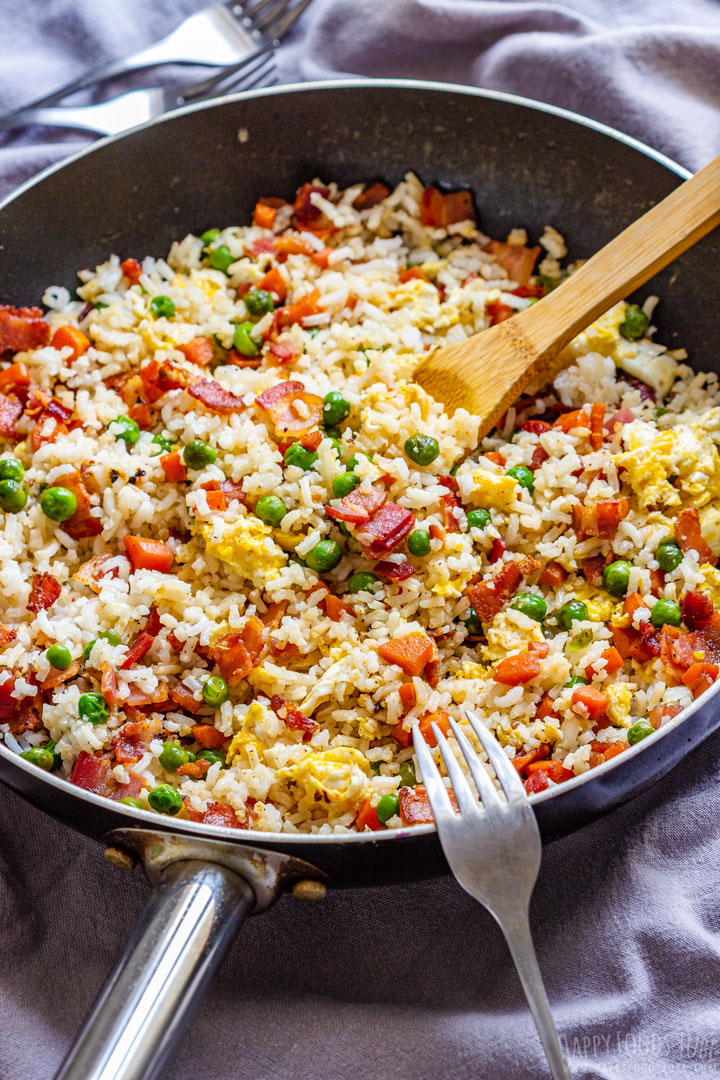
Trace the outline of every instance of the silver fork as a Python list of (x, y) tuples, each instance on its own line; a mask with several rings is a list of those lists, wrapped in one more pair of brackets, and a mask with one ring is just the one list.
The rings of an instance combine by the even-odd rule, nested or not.
[(145, 68), (165, 64), (196, 65), (210, 67), (232, 67), (250, 56), (269, 38), (282, 36), (289, 28), (282, 20), (290, 5), (290, 0), (229, 0), (206, 8), (190, 16), (161, 40), (135, 53), (102, 64), (53, 92), (28, 103), (22, 109), (51, 105), (80, 90), (101, 81)]
[[(235, 61), (223, 66), (218, 73), (201, 81), (180, 87), (157, 87), (134, 90), (94, 105), (50, 107), (51, 103), (103, 76), (105, 66), (45, 98), (0, 117), (0, 130), (34, 124), (82, 129), (100, 134), (115, 134), (188, 103), (210, 97), (213, 91), (223, 92), (267, 84), (275, 79), (267, 77), (273, 63), (272, 52), (275, 42), (285, 35), (309, 4), (311, 0), (260, 0), (250, 10), (254, 26), (241, 28), (244, 36), (244, 52), (239, 49), (239, 36), (235, 36)], [(178, 30), (182, 30), (194, 20), (213, 12), (219, 13), (242, 8), (238, 3), (228, 7), (221, 4), (199, 13), (184, 22)], [(181, 62), (218, 66), (218, 62), (206, 59), (209, 51), (202, 53), (203, 60), (185, 60)], [(242, 73), (242, 86), (234, 82), (222, 87), (223, 83), (237, 73)], [(153, 60), (152, 63), (179, 62), (171, 56), (165, 60)], [(132, 58), (151, 55), (155, 46)], [(174, 38), (171, 33), (164, 43)]]
[(487, 755), (506, 796), (504, 803), (471, 744), (455, 720), (449, 722), (482, 801), (482, 808), (441, 730), (433, 723), (432, 728), (458, 803), (459, 813), (455, 812), (430, 750), (418, 726), (413, 728), (414, 746), (443, 850), (455, 878), (464, 889), (490, 911), (504, 934), (523, 986), (554, 1080), (572, 1080), (551, 1013), (538, 966), (529, 926), (529, 901), (539, 870), (541, 858), (541, 840), (535, 817), (517, 773), (492, 734), (475, 713), (467, 709), (465, 715)]

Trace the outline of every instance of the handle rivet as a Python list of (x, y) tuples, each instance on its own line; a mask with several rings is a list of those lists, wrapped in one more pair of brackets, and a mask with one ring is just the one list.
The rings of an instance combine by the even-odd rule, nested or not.
[(324, 883), (320, 881), (312, 879), (302, 879), (295, 882), (292, 888), (292, 895), (297, 899), (308, 902), (314, 902), (324, 900), (327, 894), (327, 889)]
[(105, 857), (112, 865), (121, 870), (130, 871), (134, 869), (136, 862), (135, 856), (129, 852), (116, 846), (107, 846), (104, 850)]

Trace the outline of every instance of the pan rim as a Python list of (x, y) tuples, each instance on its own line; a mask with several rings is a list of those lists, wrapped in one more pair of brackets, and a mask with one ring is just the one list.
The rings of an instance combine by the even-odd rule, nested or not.
[[(236, 93), (185, 106), (116, 135), (104, 137), (51, 165), (26, 180), (0, 200), (0, 211), (52, 175), (108, 145), (182, 116), (256, 98), (338, 89), (353, 89), (371, 87), (457, 94), (497, 101), (548, 114), (592, 130), (621, 143), (655, 161), (683, 180), (691, 176), (693, 172), (639, 140), (605, 124), (564, 108), (518, 95), (460, 84), (423, 80), (380, 78), (351, 78), (296, 83)], [(247, 829), (234, 829), (163, 817), (159, 822), (157, 813), (113, 803), (112, 811), (138, 825), (210, 838), (265, 846), (286, 845), (290, 847), (314, 845), (382, 843), (436, 834), (433, 823), (379, 832), (333, 834), (265, 832)], [(622, 754), (555, 787), (530, 796), (531, 805), (554, 799), (600, 777), (606, 776), (632, 758), (656, 745), (669, 731), (677, 729), (720, 691), (720, 682), (684, 710), (681, 719), (658, 730)], [(67, 779), (43, 772), (21, 758), (0, 741), (0, 758), (27, 774), (32, 781), (41, 781), (65, 794), (107, 811), (110, 799), (76, 787)]]

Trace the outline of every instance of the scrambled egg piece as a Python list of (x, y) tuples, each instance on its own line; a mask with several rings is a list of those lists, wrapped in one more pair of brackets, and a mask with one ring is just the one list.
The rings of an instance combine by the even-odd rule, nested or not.
[(337, 747), (326, 751), (311, 753), (299, 761), (278, 771), (277, 778), (292, 780), (302, 787), (306, 796), (317, 802), (329, 803), (335, 812), (340, 813), (356, 804), (365, 792), (370, 774), (370, 764), (361, 752), (353, 747)]
[(233, 766), (236, 762), (243, 750), (247, 756), (253, 749), (259, 758), (262, 754), (266, 747), (265, 743), (250, 731), (251, 727), (263, 717), (262, 705), (254, 701), (249, 707), (242, 728), (234, 736), (226, 753), (226, 761)]
[[(680, 506), (684, 500), (694, 506), (701, 507), (720, 495), (720, 458), (712, 438), (697, 424), (690, 427), (682, 426), (661, 433), (648, 442), (644, 437), (650, 427), (637, 421), (628, 426), (628, 450), (616, 455), (614, 460), (618, 467), (625, 469), (625, 480), (637, 495), (643, 508), (653, 505)], [(677, 478), (678, 488), (671, 482), (671, 478)]]
[(494, 618), (486, 631), (488, 644), (483, 650), (483, 659), (492, 661), (503, 658), (508, 652), (523, 650), (530, 641), (541, 642), (545, 641), (540, 624), (532, 619), (529, 627), (519, 626), (513, 617), (515, 613), (510, 611), (501, 611)]
[(720, 607), (720, 570), (707, 564), (705, 564), (700, 567), (704, 580), (704, 587), (702, 591), (706, 593), (712, 601), (716, 609)]
[(720, 555), (720, 506), (711, 504), (702, 508), (699, 513), (702, 535), (712, 550), (715, 555)]
[(636, 688), (634, 684), (624, 683), (614, 683), (604, 688), (603, 692), (608, 699), (607, 716), (615, 726), (630, 727), (632, 722), (630, 715), (630, 708), (634, 692)]
[(622, 610), (622, 602), (614, 601), (605, 591), (587, 583), (579, 575), (573, 589), (575, 598), (585, 603), (587, 607), (589, 617), (592, 621), (604, 622), (611, 618), (618, 610)]
[(597, 353), (612, 357), (617, 365), (630, 375), (640, 379), (655, 389), (661, 398), (667, 394), (677, 375), (678, 363), (665, 353), (655, 354), (654, 347), (642, 340), (629, 342), (619, 333), (619, 326), (624, 321), (626, 306), (624, 302), (620, 302), (603, 315), (569, 344), (567, 352), (574, 357), (591, 353)]
[(257, 518), (241, 516), (233, 522), (224, 524), (224, 530), (221, 539), (213, 539), (214, 523), (209, 521), (197, 521), (195, 527), (205, 540), (206, 551), (228, 565), (239, 574), (258, 585), (265, 584), (277, 578), (286, 561), (286, 555), (272, 538), (272, 530)]
[(483, 509), (495, 508), (507, 511), (514, 507), (517, 495), (517, 482), (513, 477), (494, 473), (486, 469), (479, 468), (473, 471), (472, 476), (474, 486), (469, 495), (470, 502)]
[(624, 340), (619, 333), (619, 325), (624, 320), (625, 310), (625, 304), (621, 301), (605, 313), (570, 343), (569, 350), (573, 356), (583, 355), (589, 353), (599, 353), (606, 356), (612, 356), (615, 352), (618, 343)]

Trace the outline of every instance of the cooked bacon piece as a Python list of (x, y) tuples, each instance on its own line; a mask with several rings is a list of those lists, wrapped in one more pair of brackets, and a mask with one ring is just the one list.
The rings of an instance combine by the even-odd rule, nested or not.
[(160, 457), (160, 463), (166, 480), (171, 483), (184, 483), (187, 479), (187, 471), (182, 457), (179, 451), (173, 451)]
[(235, 684), (246, 678), (258, 663), (265, 644), (263, 636), (263, 625), (256, 616), (248, 616), (241, 630), (227, 633), (207, 651), (227, 682)]
[(521, 285), (512, 290), (512, 294), (524, 298), (533, 298), (537, 299), (541, 298), (545, 295), (545, 291), (542, 285), (538, 284), (532, 285)]
[(151, 705), (154, 711), (168, 707), (168, 692), (166, 683), (160, 683), (153, 691), (144, 691), (135, 686), (131, 686), (129, 694), (123, 704), (126, 715), (131, 719), (139, 719), (144, 715), (141, 710)]
[(503, 302), (497, 299), (486, 302), (486, 311), (490, 319), (490, 325), (495, 326), (511, 318), (515, 313), (515, 309), (510, 305)]
[(63, 670), (57, 669), (52, 669), (49, 675), (43, 682), (38, 684), (38, 688), (44, 692), (52, 689), (75, 677), (80, 669), (80, 663), (76, 660)]
[[(72, 410), (53, 397), (49, 399), (42, 392), (38, 391), (25, 410), (28, 415), (36, 415), (36, 421), (31, 434), (31, 448), (34, 454), (41, 446), (56, 442), (58, 438), (68, 434), (70, 429), (66, 421), (72, 416)], [(41, 406), (38, 412), (38, 402)]]
[(573, 693), (571, 700), (571, 707), (574, 708), (579, 705), (583, 707), (591, 719), (596, 720), (605, 714), (608, 704), (608, 698), (594, 686), (580, 686)]
[(196, 376), (177, 367), (168, 361), (161, 363), (155, 360), (142, 368), (139, 373), (141, 384), (142, 395), (146, 403), (152, 405), (170, 391), (185, 388), (197, 380)]
[(0, 305), (0, 354), (7, 351), (16, 352), (39, 348), (47, 344), (50, 336), (50, 327), (44, 319), (42, 309), (35, 307), (16, 307), (9, 305)]
[(696, 662), (689, 667), (682, 677), (682, 680), (691, 691), (694, 699), (696, 699), (703, 693), (712, 686), (717, 678), (720, 671), (720, 666), (716, 663)]
[(212, 480), (200, 485), (207, 493), (207, 502), (210, 510), (220, 512), (224, 511), (234, 501), (238, 501), (244, 504), (246, 499), (242, 484), (229, 480), (220, 481)]
[(424, 633), (420, 632), (393, 639), (380, 645), (378, 649), (378, 656), (387, 663), (399, 666), (407, 676), (414, 677), (420, 675), (426, 666), (436, 656), (436, 648), (434, 642)]
[(591, 408), (590, 417), (590, 442), (592, 450), (598, 450), (602, 448), (605, 434), (604, 427), (604, 420), (606, 408), (604, 404), (600, 403), (594, 403)]
[(506, 549), (506, 542), (501, 538), (494, 538), (492, 544), (490, 553), (488, 559), (490, 564), (494, 564), (501, 559)]
[(204, 777), (211, 767), (211, 762), (203, 759), (197, 759), (199, 760), (187, 762), (177, 769), (177, 774), (181, 776), (189, 776), (194, 779), (200, 779)]
[(539, 435), (551, 429), (551, 424), (546, 421), (534, 419), (530, 419), (522, 424), (520, 430), (526, 432), (537, 435)]
[(557, 760), (539, 760), (526, 765), (526, 772), (531, 776), (535, 774), (540, 773), (555, 783), (561, 783), (572, 778), (575, 774), (570, 770), (566, 769), (561, 761)]
[(717, 558), (710, 547), (702, 537), (700, 522), (697, 510), (693, 508), (683, 508), (674, 522), (674, 533), (680, 547), (684, 553), (694, 550), (697, 554), (700, 563), (709, 563), (714, 567), (717, 563)]
[(525, 771), (527, 766), (537, 761), (547, 759), (550, 753), (550, 746), (546, 744), (541, 744), (540, 746), (522, 755), (517, 755), (512, 760), (512, 764), (519, 773)]
[(502, 608), (505, 602), (513, 596), (524, 576), (530, 576), (539, 570), (541, 564), (529, 556), (524, 556), (503, 565), (493, 577), (485, 579), (478, 583), (468, 586), (467, 596), (475, 613), (482, 623), (489, 623)]
[(30, 383), (30, 376), (26, 365), (21, 362), (16, 362), (0, 372), (0, 393), (7, 394), (11, 394), (25, 401)]
[(652, 659), (653, 655), (659, 655), (660, 649), (658, 643), (656, 653), (654, 650), (654, 643), (651, 638), (648, 645), (640, 631), (630, 627), (623, 627), (611, 626), (615, 648), (623, 659), (633, 659), (640, 663), (644, 663)]
[(196, 742), (205, 749), (217, 749), (223, 746), (224, 743), (228, 741), (228, 737), (211, 724), (204, 723), (202, 724), (196, 724), (191, 728), (192, 735)]
[(203, 707), (203, 702), (196, 699), (192, 691), (180, 681), (169, 688), (169, 698), (180, 708), (191, 713), (198, 713)]
[(233, 366), (244, 369), (256, 369), (260, 367), (263, 359), (261, 355), (254, 357), (245, 357), (239, 351), (232, 347), (227, 354), (224, 362), (226, 365)]
[(702, 629), (708, 624), (714, 613), (714, 606), (712, 600), (707, 596), (699, 592), (689, 591), (683, 596), (681, 607), (682, 619), (690, 631)]
[(319, 723), (303, 714), (295, 705), (287, 701), (278, 695), (273, 695), (271, 699), (271, 707), (278, 717), (283, 720), (289, 729), (303, 731), (303, 742), (307, 742), (319, 728)]
[(443, 520), (443, 524), (447, 532), (461, 532), (457, 512), (461, 505), (458, 499), (452, 492), (449, 492), (441, 497), (441, 509)]
[(517, 245), (511, 245), (495, 240), (490, 240), (483, 250), (492, 254), (506, 271), (512, 280), (516, 281), (520, 285), (527, 285), (541, 250), (539, 246), (529, 247)]
[(371, 800), (371, 796), (367, 796), (363, 801), (358, 812), (355, 823), (355, 827), (357, 831), (362, 832), (367, 828), (373, 831), (383, 830), (384, 826), (378, 819), (376, 809), (372, 804)]
[(559, 415), (552, 425), (559, 428), (566, 433), (578, 428), (590, 428), (590, 420), (588, 415), (583, 409), (579, 409)]
[[(127, 670), (144, 657), (152, 646), (161, 628), (159, 615), (154, 605), (150, 610), (144, 627), (130, 647), (126, 656), (121, 665), (121, 670)], [(163, 701), (168, 698), (166, 689)]]
[(357, 537), (365, 547), (371, 541), (367, 547), (367, 553), (371, 559), (377, 559), (394, 549), (408, 534), (413, 528), (415, 521), (413, 514), (408, 510), (402, 508), (393, 503), (389, 502), (383, 505), (363, 526), (362, 532)]
[(14, 441), (19, 438), (15, 429), (15, 424), (20, 417), (23, 411), (23, 405), (16, 397), (7, 395), (0, 393), (0, 438)]
[(318, 429), (314, 429), (300, 436), (299, 441), (304, 448), (312, 452), (317, 450), (323, 439), (323, 435)]
[(319, 313), (320, 307), (321, 294), (319, 290), (315, 290), (302, 296), (291, 304), (278, 309), (275, 314), (275, 323), (278, 329), (282, 330), (295, 323), (301, 323), (307, 318)]
[(12, 696), (15, 686), (15, 676), (6, 677), (4, 668), (0, 672), (0, 723), (8, 722), (15, 714), (19, 705), (19, 700)]
[(102, 521), (91, 513), (91, 504), (86, 484), (80, 472), (65, 474), (56, 480), (57, 484), (70, 490), (76, 498), (77, 506), (75, 513), (66, 521), (62, 525), (63, 530), (74, 539), (81, 539), (93, 537), (102, 534), (103, 526)]
[(147, 430), (153, 426), (154, 418), (150, 407), (142, 402), (139, 402), (128, 408), (128, 417), (136, 422), (142, 430)]
[(302, 355), (302, 351), (300, 347), (294, 343), (289, 341), (271, 342), (268, 348), (267, 360), (281, 364), (291, 364)]
[(656, 730), (662, 725), (663, 720), (668, 719), (673, 719), (683, 711), (682, 706), (675, 704), (668, 704), (656, 706), (649, 713), (648, 720)]
[[(100, 593), (102, 579), (106, 577), (115, 578), (119, 575), (119, 567), (117, 563), (117, 556), (107, 553), (101, 553), (81, 565), (72, 578), (88, 586), (95, 592)], [(107, 564), (114, 561), (116, 565), (109, 569)]]
[(548, 587), (557, 587), (562, 584), (566, 580), (568, 573), (562, 565), (555, 561), (551, 561), (546, 564), (539, 578), (539, 584)]
[(242, 824), (238, 819), (236, 812), (231, 806), (222, 804), (212, 801), (208, 805), (201, 818), (203, 824), (213, 826), (220, 826), (228, 828), (242, 828)]
[(319, 233), (334, 231), (335, 227), (332, 222), (319, 207), (312, 202), (312, 194), (318, 194), (327, 201), (330, 196), (330, 190), (323, 186), (305, 183), (298, 190), (294, 205), (296, 224), (299, 229)]
[(211, 363), (213, 358), (213, 343), (211, 338), (201, 336), (193, 338), (188, 344), (178, 346), (178, 348), (189, 362), (196, 364), (197, 366), (204, 367)]
[(164, 542), (152, 538), (127, 535), (122, 539), (134, 572), (141, 569), (157, 571), (161, 573), (169, 573), (174, 559), (173, 551)]
[[(631, 409), (623, 408), (618, 411), (605, 421), (605, 428), (611, 436), (617, 429), (636, 419), (635, 413)], [(627, 378), (624, 374), (623, 379)]]
[(620, 522), (629, 514), (629, 502), (624, 496), (618, 499), (597, 501), (586, 505), (573, 505), (573, 528), (580, 539), (595, 536), (605, 539), (614, 539)]
[(474, 223), (476, 219), (471, 192), (465, 189), (444, 194), (435, 187), (426, 187), (423, 192), (421, 203), (421, 218), (422, 224), (428, 227), (446, 228), (450, 225), (469, 220)]
[(59, 598), (61, 591), (61, 587), (58, 581), (50, 573), (37, 573), (32, 578), (30, 594), (27, 609), (34, 613), (49, 609)]
[(668, 669), (681, 674), (697, 661), (720, 663), (720, 614), (714, 612), (704, 627), (686, 634), (677, 628), (664, 624), (661, 633), (661, 658)]
[(607, 562), (606, 557), (602, 555), (588, 557), (582, 560), (581, 566), (583, 574), (588, 582), (593, 583), (600, 578)]
[(142, 267), (138, 260), (134, 258), (128, 258), (120, 263), (120, 268), (124, 276), (133, 284), (138, 284), (142, 272)]
[(414, 684), (412, 682), (402, 684), (398, 691), (403, 711), (404, 716), (416, 705), (416, 693)]
[(0, 623), (0, 649), (11, 643), (17, 636), (17, 630)]
[(122, 784), (117, 784), (112, 791), (110, 796), (115, 802), (127, 797), (134, 798), (138, 797), (146, 783), (144, 778), (129, 770), (128, 777), (128, 781)]
[(246, 407), (242, 398), (223, 388), (220, 384), (213, 380), (199, 380), (187, 386), (188, 393), (211, 411), (225, 416), (243, 411)]
[(385, 199), (390, 193), (390, 189), (383, 182), (375, 182), (368, 185), (356, 198), (353, 203), (353, 207), (359, 211), (363, 211), (371, 208), (377, 205)]
[(370, 492), (362, 492), (355, 490), (342, 498), (337, 506), (326, 505), (325, 511), (328, 516), (357, 525), (366, 523), (377, 513), (386, 502), (387, 498), (386, 490), (374, 485)]
[(275, 251), (275, 237), (262, 237), (253, 241), (246, 245), (246, 249), (247, 253), (254, 257), (258, 257), (259, 255), (269, 253)]
[(374, 571), (392, 582), (400, 582), (405, 580), (414, 575), (417, 571), (409, 562), (395, 563), (387, 560), (383, 560), (375, 564)]
[[(269, 292), (277, 298), (278, 303), (283, 304), (287, 295), (287, 283), (281, 272), (277, 267), (272, 267), (257, 284), (257, 289)], [(302, 352), (298, 347), (298, 356)]]
[(112, 740), (117, 761), (123, 764), (140, 760), (160, 730), (162, 723), (159, 718), (145, 718), (138, 721), (124, 723)]
[(548, 453), (542, 446), (538, 446), (534, 449), (529, 466), (532, 471), (536, 471), (544, 462), (548, 460), (550, 455)]
[[(413, 788), (407, 787), (401, 788), (398, 794), (399, 798), (399, 811), (401, 819), (404, 825), (410, 825), (434, 822), (434, 818), (432, 812), (424, 785), (417, 785)], [(457, 802), (454, 794), (451, 789), (448, 793), (454, 810), (458, 810)]]
[(289, 380), (275, 385), (258, 396), (255, 403), (269, 414), (275, 429), (276, 436), (281, 439), (293, 439), (303, 436), (316, 427), (322, 419), (323, 399), (305, 391), (304, 384), (298, 381)]
[(97, 757), (81, 750), (75, 762), (70, 779), (71, 783), (85, 790), (107, 796), (114, 786), (114, 779), (110, 774), (110, 762), (107, 757)]
[(111, 709), (117, 704), (118, 687), (116, 674), (110, 663), (103, 663), (101, 667), (101, 691)]

